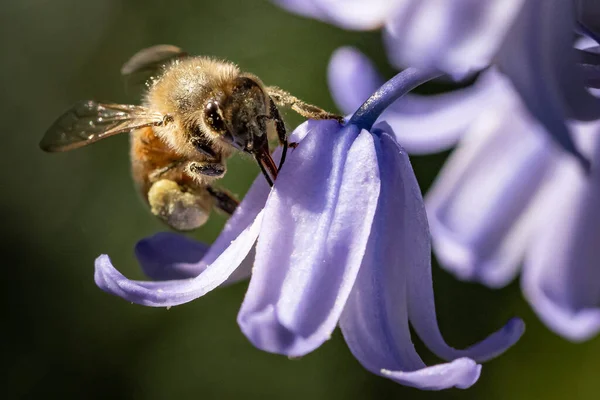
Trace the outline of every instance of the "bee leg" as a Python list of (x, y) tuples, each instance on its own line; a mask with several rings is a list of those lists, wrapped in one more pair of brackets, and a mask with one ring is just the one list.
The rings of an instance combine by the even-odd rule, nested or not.
[(239, 202), (233, 195), (226, 191), (221, 189), (217, 189), (207, 185), (207, 192), (212, 196), (216, 203), (215, 206), (218, 210), (220, 210), (229, 215), (233, 214), (239, 204)]
[(276, 130), (279, 142), (282, 146), (282, 153), (278, 169), (280, 171), (285, 161), (287, 153), (288, 147), (291, 145), (294, 149), (297, 145), (297, 143), (289, 143), (287, 139), (287, 134), (286, 130), (285, 125), (281, 117), (278, 109), (273, 100), (274, 99), (270, 99), (270, 117), (275, 123)]
[(266, 88), (267, 93), (277, 105), (282, 106), (289, 107), (297, 113), (306, 118), (311, 119), (323, 120), (324, 119), (334, 119), (341, 123), (344, 123), (344, 117), (330, 113), (316, 106), (306, 103), (287, 92), (277, 87), (270, 86)]
[(176, 161), (171, 163), (164, 167), (157, 169), (153, 171), (148, 175), (150, 182), (155, 182), (160, 179), (167, 178), (165, 175), (174, 170), (178, 168), (182, 165), (183, 161)]
[(192, 161), (187, 166), (187, 171), (191, 176), (200, 175), (214, 177), (220, 177), (224, 175), (226, 171), (226, 166), (221, 162), (202, 162)]

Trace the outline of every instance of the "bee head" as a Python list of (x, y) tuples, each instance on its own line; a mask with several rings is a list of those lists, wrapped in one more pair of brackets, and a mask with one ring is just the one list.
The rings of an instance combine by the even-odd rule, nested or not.
[(270, 156), (268, 144), (266, 117), (268, 113), (268, 98), (260, 83), (249, 77), (241, 76), (233, 79), (231, 93), (227, 96), (209, 99), (204, 108), (204, 122), (214, 133), (218, 134), (219, 139), (241, 151), (252, 154), (259, 163), (261, 167), (269, 172), (273, 179), (277, 176), (277, 169)]

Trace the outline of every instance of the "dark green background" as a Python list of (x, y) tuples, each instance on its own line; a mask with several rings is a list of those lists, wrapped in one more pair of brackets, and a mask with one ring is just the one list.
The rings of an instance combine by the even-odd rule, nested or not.
[[(126, 134), (71, 153), (48, 155), (38, 150), (37, 143), (50, 123), (75, 101), (88, 98), (118, 102), (136, 102), (136, 93), (126, 93), (119, 75), (120, 64), (140, 48), (159, 43), (174, 43), (194, 54), (209, 54), (233, 60), (246, 70), (256, 73), (267, 83), (280, 86), (306, 100), (334, 110), (326, 85), (326, 67), (330, 53), (340, 45), (355, 45), (377, 60), (388, 74), (378, 33), (346, 32), (318, 22), (288, 14), (266, 1), (137, 1), (16, 0), (4, 2), (0, 16), (2, 116), (1, 196), (3, 277), (2, 290), (2, 398), (227, 399), (368, 399), (407, 398), (532, 399), (597, 398), (600, 387), (600, 339), (574, 345), (550, 333), (536, 318), (522, 298), (517, 283), (499, 292), (457, 281), (434, 265), (434, 281), (441, 328), (451, 345), (466, 346), (498, 328), (511, 316), (520, 315), (528, 324), (524, 338), (506, 354), (484, 365), (481, 380), (468, 391), (420, 392), (367, 373), (349, 353), (339, 333), (314, 353), (296, 360), (264, 353), (249, 345), (234, 321), (247, 284), (219, 289), (201, 299), (169, 311), (132, 305), (97, 289), (93, 281), (93, 259), (106, 252), (127, 276), (142, 278), (131, 252), (137, 240), (165, 228), (146, 211), (134, 190), (129, 177), (128, 140)], [(223, 185), (242, 196), (258, 171), (250, 160), (233, 159)], [(442, 156), (413, 158), (415, 170), (425, 189), (444, 160)], [(216, 215), (209, 224), (194, 234), (198, 239), (211, 242), (225, 221)], [(429, 363), (437, 361), (425, 351), (421, 351)], [(300, 121), (291, 115), (287, 124), (292, 126)]]

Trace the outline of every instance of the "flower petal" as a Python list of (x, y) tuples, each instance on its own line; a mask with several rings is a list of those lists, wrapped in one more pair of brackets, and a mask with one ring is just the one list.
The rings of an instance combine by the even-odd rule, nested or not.
[(275, 0), (276, 3), (290, 11), (322, 20), (336, 25), (346, 29), (357, 30), (367, 30), (376, 29), (382, 26), (387, 18), (404, 2), (401, 0)]
[(367, 370), (406, 385), (427, 389), (438, 390), (455, 386), (464, 388), (472, 385), (479, 377), (480, 367), (473, 360), (463, 359), (447, 364), (427, 368), (417, 353), (411, 340), (408, 322), (407, 291), (409, 265), (416, 263), (420, 265), (422, 259), (429, 260), (429, 239), (422, 198), (408, 157), (391, 136), (383, 132), (375, 141), (382, 183), (376, 214), (361, 268), (340, 319), (340, 327), (350, 349), (354, 355)]
[(547, 131), (564, 149), (578, 157), (586, 164), (575, 146), (565, 122), (566, 117), (581, 120), (592, 120), (600, 118), (600, 100), (591, 95), (584, 87), (583, 76), (578, 72), (572, 34), (574, 27), (573, 6), (572, 2), (560, 0), (531, 0), (524, 3), (523, 9), (507, 37), (506, 44), (498, 55), (498, 63), (503, 72), (508, 76), (531, 114), (543, 124)]
[(421, 0), (419, 1), (404, 1), (402, 6), (386, 24), (385, 40), (390, 60), (398, 67), (412, 66), (426, 68), (436, 68), (460, 79), (468, 74), (482, 69), (489, 65), (501, 44), (524, 0), (456, 0), (452, 1), (442, 0)]
[(441, 265), (464, 280), (476, 280), (492, 287), (503, 287), (515, 276), (530, 234), (527, 210), (543, 182), (553, 160), (553, 147), (540, 129), (523, 111), (517, 98), (513, 96), (511, 101), (503, 105), (495, 105), (481, 114), (442, 170), (426, 198), (428, 214), (435, 252)]
[(319, 8), (314, 5), (314, 0), (273, 0), (274, 3), (290, 12), (291, 12), (307, 17), (311, 17), (315, 19), (324, 20), (323, 12), (319, 10)]
[[(511, 320), (501, 329), (495, 332), (482, 341), (463, 350), (455, 349), (447, 345), (440, 332), (437, 321), (432, 283), (431, 266), (429, 257), (414, 257), (407, 265), (408, 311), (410, 321), (415, 331), (430, 350), (441, 358), (448, 360), (464, 357), (468, 357), (479, 362), (488, 360), (504, 352), (520, 338), (524, 331), (524, 323), (519, 319), (515, 318)], [(419, 209), (420, 204), (416, 199), (419, 192), (415, 191), (413, 197), (406, 197), (413, 200), (413, 205), (407, 207), (413, 210), (415, 221), (412, 228), (405, 231), (410, 234), (413, 248), (420, 244), (429, 250), (427, 223), (424, 207)], [(526, 170), (520, 177), (520, 183), (535, 183), (535, 179), (528, 179)], [(476, 179), (481, 186), (485, 186), (485, 182), (493, 182), (496, 186), (501, 177), (497, 180), (493, 179), (484, 180)], [(502, 211), (508, 216), (514, 211), (510, 207)], [(492, 154), (484, 152), (481, 154), (489, 159), (493, 158)], [(492, 172), (484, 168), (475, 169), (470, 170)], [(497, 147), (493, 150), (502, 153), (502, 149)], [(521, 186), (511, 188), (518, 192)], [(494, 205), (489, 196), (486, 200)], [(430, 254), (424, 249), (421, 254)], [(464, 214), (465, 219), (473, 217)], [(411, 176), (406, 176), (405, 181), (409, 180)], [(528, 156), (535, 159), (529, 151)], [(414, 187), (418, 187), (415, 181)], [(499, 208), (503, 207), (500, 202)]]
[[(162, 232), (139, 241), (135, 249), (136, 256), (145, 275), (155, 281), (173, 280), (191, 278), (198, 276), (205, 270), (208, 265), (204, 257), (209, 249), (208, 245), (179, 234), (168, 232)], [(254, 259), (254, 251), (252, 250), (241, 264), (223, 284), (231, 284), (250, 277)]]
[[(386, 121), (398, 134), (397, 139), (409, 153), (424, 154), (442, 151), (454, 146), (476, 116), (493, 102), (503, 102), (506, 97), (515, 96), (510, 83), (495, 70), (489, 70), (480, 77), (476, 84), (466, 88), (438, 95), (424, 96), (409, 94), (399, 99), (382, 114), (378, 121)], [(335, 51), (330, 61), (328, 72), (330, 90), (339, 108), (346, 114), (356, 111), (362, 104), (381, 84), (382, 80), (371, 61), (363, 54), (354, 48), (344, 47)]]
[(161, 232), (147, 238), (140, 240), (135, 247), (136, 256), (144, 273), (153, 280), (169, 280), (191, 278), (197, 276), (206, 268), (206, 264), (200, 262), (210, 247), (203, 243), (194, 240), (183, 235), (169, 232)]
[(372, 136), (366, 131), (359, 132), (357, 126), (349, 125), (340, 130), (334, 121), (307, 121), (315, 129), (290, 156), (279, 176), (265, 208), (264, 228), (258, 241), (255, 269), (238, 318), (242, 331), (255, 346), (266, 351), (293, 356), (301, 356), (315, 349), (329, 338), (336, 325), (359, 268), (368, 238), (379, 193), (379, 176)]
[(426, 154), (444, 151), (455, 145), (478, 115), (493, 104), (505, 102), (507, 97), (512, 95), (512, 90), (502, 77), (495, 70), (489, 70), (472, 86), (446, 93), (428, 96), (408, 95), (400, 99), (385, 111), (379, 121), (386, 121), (396, 132), (398, 141), (410, 154)]
[(481, 371), (481, 365), (477, 364), (472, 360), (468, 358), (460, 358), (451, 362), (423, 368), (419, 370), (411, 372), (392, 371), (383, 369), (381, 375), (404, 385), (429, 390), (440, 390), (452, 387), (463, 389), (471, 387), (479, 378)]
[(262, 210), (256, 217), (251, 225), (246, 228), (216, 259), (207, 266), (201, 274), (194, 278), (156, 282), (136, 281), (127, 279), (113, 267), (107, 255), (102, 255), (97, 258), (95, 264), (96, 268), (94, 278), (96, 283), (102, 290), (121, 297), (131, 302), (148, 306), (165, 307), (183, 304), (199, 297), (212, 290), (227, 280), (242, 262), (251, 250), (258, 236), (262, 221)]
[[(582, 341), (590, 338), (600, 332), (600, 269), (597, 264), (600, 259), (600, 248), (597, 241), (600, 235), (600, 171), (595, 164), (590, 176), (585, 176), (573, 160), (568, 159), (562, 161), (554, 176), (551, 188), (544, 201), (544, 219), (539, 222), (542, 227), (536, 234), (536, 240), (525, 262), (522, 281), (523, 291), (534, 309), (545, 323), (557, 333), (573, 341)], [(595, 123), (578, 129), (583, 150), (597, 163), (600, 159), (600, 125)]]

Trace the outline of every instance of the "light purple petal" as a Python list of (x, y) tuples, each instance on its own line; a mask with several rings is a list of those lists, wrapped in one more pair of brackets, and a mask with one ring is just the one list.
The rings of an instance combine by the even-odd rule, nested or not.
[[(475, 85), (470, 87), (439, 95), (425, 96), (409, 94), (399, 99), (382, 114), (378, 121), (385, 121), (393, 128), (397, 135), (397, 139), (409, 153), (424, 154), (442, 151), (454, 146), (473, 120), (492, 102), (504, 102), (506, 98), (514, 96), (512, 86), (496, 70), (490, 70), (483, 74)], [(356, 49), (345, 47), (335, 51), (331, 58), (328, 71), (330, 90), (339, 108), (346, 114), (354, 112), (381, 84), (382, 80), (371, 61)]]
[(451, 362), (423, 368), (412, 372), (381, 370), (380, 374), (401, 384), (428, 390), (440, 390), (452, 387), (463, 389), (471, 387), (479, 378), (481, 371), (481, 366), (468, 358), (460, 358)]
[(389, 134), (383, 133), (375, 141), (381, 178), (381, 191), (371, 233), (358, 277), (341, 316), (340, 326), (350, 350), (365, 368), (372, 372), (389, 378), (399, 383), (424, 389), (438, 390), (456, 386), (463, 388), (471, 386), (479, 376), (480, 366), (471, 360), (462, 359), (449, 364), (427, 367), (416, 352), (410, 336), (408, 321), (408, 306), (407, 289), (409, 268), (412, 263), (420, 264), (422, 259), (429, 260), (429, 238), (420, 191), (407, 155)]
[(135, 247), (136, 256), (144, 273), (150, 278), (155, 281), (191, 278), (198, 276), (207, 266), (200, 262), (208, 250), (209, 246), (180, 234), (168, 232), (161, 232), (150, 237), (140, 240)]
[[(408, 303), (408, 317), (416, 332), (430, 350), (440, 357), (448, 360), (467, 357), (482, 361), (492, 358), (503, 352), (520, 338), (524, 330), (524, 323), (518, 319), (513, 319), (503, 328), (482, 341), (464, 350), (457, 350), (447, 345), (441, 335), (437, 322), (432, 284), (429, 234), (426, 213), (418, 184), (412, 170), (404, 168), (396, 173), (396, 184), (393, 193), (404, 193), (404, 198), (400, 208), (406, 213), (394, 219), (402, 220), (405, 225), (403, 229), (398, 229), (394, 237), (398, 253), (377, 260), (382, 264), (395, 259), (404, 267), (404, 272), (398, 266), (390, 268), (384, 277), (380, 277), (381, 281), (386, 283), (387, 290), (376, 291), (378, 301), (383, 301), (381, 294), (390, 296), (388, 303), (394, 312), (387, 312), (388, 326), (401, 326), (406, 313), (394, 305)], [(404, 330), (400, 328), (397, 330), (387, 329), (388, 340), (395, 337), (396, 343), (402, 343), (404, 351), (398, 358), (415, 361), (409, 347), (404, 347), (407, 342)], [(382, 133), (383, 149), (395, 146), (396, 142), (390, 138), (388, 134)], [(403, 296), (401, 289), (389, 291), (389, 288), (399, 288), (405, 285), (408, 294)], [(390, 131), (383, 123), (377, 127), (386, 131)], [(389, 220), (390, 211), (382, 214)], [(381, 247), (380, 252), (384, 251), (390, 245)], [(357, 284), (363, 282), (362, 278)]]
[(591, 95), (584, 87), (583, 76), (578, 72), (572, 34), (574, 29), (573, 6), (572, 2), (560, 0), (531, 0), (526, 2), (513, 28), (508, 34), (506, 43), (498, 55), (498, 63), (503, 72), (509, 77), (531, 114), (543, 124), (550, 135), (566, 150), (580, 157), (580, 155), (574, 144), (565, 121), (566, 117), (581, 120), (591, 120), (600, 118), (600, 100)]
[(262, 212), (257, 215), (252, 224), (243, 231), (203, 272), (195, 278), (157, 282), (137, 281), (127, 279), (113, 267), (107, 255), (102, 255), (97, 258), (95, 264), (96, 269), (94, 278), (97, 285), (103, 290), (137, 304), (158, 307), (166, 307), (178, 305), (188, 302), (202, 296), (220, 285), (228, 279), (246, 257), (254, 245), (259, 233), (262, 221)]
[(357, 127), (350, 125), (341, 130), (335, 122), (309, 121), (314, 130), (300, 145), (289, 158), (276, 183), (265, 208), (264, 228), (258, 241), (255, 268), (238, 320), (242, 331), (255, 346), (266, 351), (293, 356), (301, 356), (315, 349), (330, 337), (354, 282), (364, 253), (379, 193), (379, 176), (372, 136), (366, 131), (359, 132)]
[(442, 94), (429, 96), (408, 95), (400, 99), (384, 112), (379, 120), (387, 122), (395, 131), (398, 141), (410, 154), (426, 154), (444, 151), (455, 145), (472, 123), (486, 108), (498, 103), (504, 103), (508, 97), (513, 95), (512, 90), (503, 77), (493, 70), (489, 70), (481, 76), (477, 83), (469, 87)]
[(323, 12), (318, 9), (314, 4), (316, 0), (273, 0), (274, 3), (290, 12), (298, 14), (306, 17), (310, 17), (315, 19), (324, 20)]
[(557, 333), (573, 341), (580, 341), (588, 339), (600, 332), (600, 171), (597, 166), (600, 159), (600, 126), (595, 123), (579, 127), (578, 132), (582, 149), (590, 156), (595, 164), (590, 176), (585, 176), (579, 167), (570, 159), (562, 160), (551, 183), (551, 188), (540, 205), (543, 209), (543, 219), (539, 220), (540, 229), (536, 233), (536, 240), (525, 262), (522, 281), (523, 291), (534, 309), (545, 323)]
[(481, 114), (442, 170), (426, 198), (428, 214), (435, 252), (441, 265), (462, 279), (479, 281), (491, 287), (505, 286), (516, 274), (531, 233), (528, 217), (529, 206), (543, 183), (553, 159), (554, 152), (552, 144), (522, 109), (518, 100), (513, 96), (513, 101), (501, 106), (495, 105)]
[(387, 18), (394, 14), (395, 10), (399, 8), (403, 2), (402, 0), (293, 0), (275, 0), (276, 3), (290, 11), (306, 16), (308, 16), (328, 22), (346, 29), (355, 30), (367, 30), (376, 29), (382, 26)]
[[(136, 256), (145, 275), (154, 281), (173, 280), (197, 277), (209, 266), (203, 258), (209, 249), (208, 245), (179, 234), (168, 232), (161, 232), (150, 237), (140, 240), (135, 248)], [(231, 284), (250, 277), (255, 255), (253, 249), (241, 264), (227, 280), (224, 284)]]
[(489, 65), (509, 30), (515, 17), (522, 5), (523, 0), (422, 0), (418, 1), (404, 1), (402, 6), (386, 24), (385, 40), (390, 60), (401, 69), (410, 66), (428, 68), (436, 68), (460, 79), (468, 74), (482, 69)]

